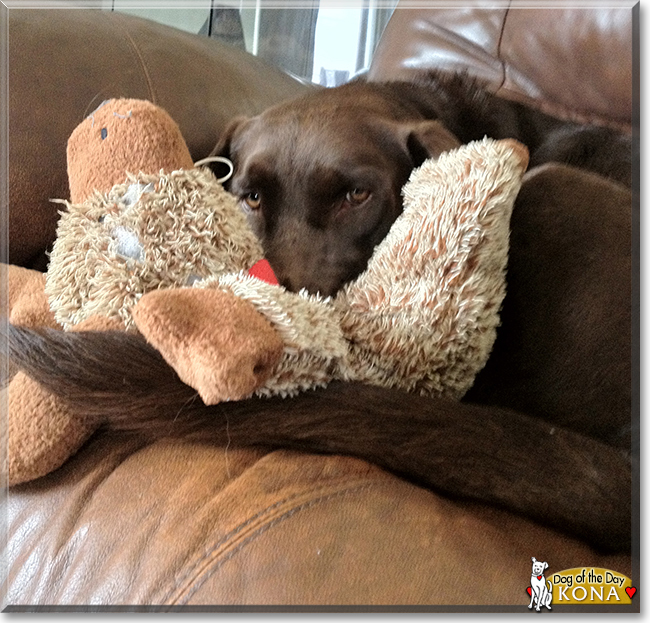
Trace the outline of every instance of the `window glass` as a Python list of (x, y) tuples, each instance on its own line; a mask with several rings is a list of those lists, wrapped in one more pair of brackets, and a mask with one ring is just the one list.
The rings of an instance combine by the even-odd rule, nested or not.
[(161, 1), (149, 8), (146, 3), (129, 0), (106, 0), (105, 8), (146, 18), (191, 32), (214, 38), (247, 51), (302, 79), (326, 86), (335, 86), (363, 73), (369, 66), (377, 43), (398, 0), (367, 0), (343, 3), (339, 0), (321, 0), (317, 2), (279, 2), (271, 0), (202, 0), (183, 3), (170, 3), (169, 7), (161, 7)]

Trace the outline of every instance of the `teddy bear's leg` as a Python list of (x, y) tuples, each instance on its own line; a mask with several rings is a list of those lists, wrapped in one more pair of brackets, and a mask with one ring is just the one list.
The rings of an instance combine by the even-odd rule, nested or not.
[(345, 312), (343, 323), (347, 334), (352, 337), (351, 362), (360, 380), (386, 386), (397, 386), (409, 391), (460, 399), (473, 383), (475, 375), (485, 365), (496, 337), (500, 307), (505, 295), (505, 270), (507, 265), (510, 215), (528, 160), (527, 148), (513, 140), (494, 141), (486, 139), (425, 162), (413, 175), (403, 189), (404, 210), (386, 237), (376, 248), (364, 274), (345, 287), (337, 301)]
[[(49, 308), (48, 300), (45, 294), (45, 275), (40, 272), (13, 265), (4, 264), (0, 263), (0, 283), (7, 283), (7, 308), (0, 311), (14, 325), (33, 328), (43, 327), (60, 328)], [(2, 373), (0, 379), (0, 387), (4, 387), (17, 371), (10, 361), (7, 361), (3, 352), (0, 356), (4, 364), (0, 366)]]
[[(26, 482), (48, 474), (59, 467), (78, 450), (101, 423), (74, 410), (62, 399), (50, 393), (37, 382), (22, 372), (18, 372), (7, 386), (8, 402), (6, 426), (2, 427), (3, 441), (6, 452), (3, 463), (3, 472), (9, 486)], [(122, 328), (121, 322), (93, 315), (75, 327), (74, 330), (105, 330)]]
[(40, 272), (12, 265), (0, 264), (0, 280), (6, 279), (8, 294), (8, 319), (13, 324), (25, 327), (43, 327), (60, 328), (54, 317), (49, 305), (48, 299), (45, 293), (45, 275)]
[(267, 320), (253, 308), (251, 304), (229, 293), (214, 289), (179, 288), (153, 291), (144, 295), (132, 310), (132, 315), (139, 330), (151, 345), (157, 348), (168, 363), (175, 369), (181, 380), (195, 389), (207, 405), (224, 401), (241, 399), (249, 395), (268, 378), (283, 352), (283, 342)]
[(72, 414), (67, 404), (46, 390), (20, 370), (14, 377), (7, 388), (8, 396), (7, 422), (2, 430), (6, 452), (3, 463), (4, 475), (9, 486), (29, 481), (49, 473), (62, 465), (70, 456), (76, 452), (96, 428), (97, 424), (78, 414)]

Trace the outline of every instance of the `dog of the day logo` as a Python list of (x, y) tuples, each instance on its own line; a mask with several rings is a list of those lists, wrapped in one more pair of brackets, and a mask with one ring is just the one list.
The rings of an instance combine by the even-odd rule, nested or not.
[(573, 568), (553, 573), (546, 571), (549, 567), (547, 562), (537, 561), (533, 556), (530, 584), (526, 589), (530, 598), (529, 609), (539, 611), (545, 609), (552, 610), (552, 606), (574, 604), (587, 605), (620, 605), (631, 604), (633, 598), (637, 591), (629, 577), (612, 570), (601, 568), (585, 567)]
[(552, 593), (552, 586), (551, 582), (546, 580), (544, 576), (544, 571), (549, 567), (547, 562), (537, 561), (535, 557), (532, 557), (532, 570), (530, 584), (527, 590), (531, 598), (528, 608), (531, 609), (535, 606), (535, 610), (539, 612), (543, 606), (551, 611)]

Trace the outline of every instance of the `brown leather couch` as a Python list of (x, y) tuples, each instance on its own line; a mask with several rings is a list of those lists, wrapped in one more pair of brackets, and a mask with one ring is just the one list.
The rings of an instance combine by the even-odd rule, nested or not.
[[(94, 436), (75, 457), (49, 476), (9, 490), (3, 500), (7, 531), (2, 586), (5, 607), (52, 608), (57, 606), (197, 608), (242, 607), (393, 607), (419, 606), (427, 610), (492, 606), (497, 611), (527, 611), (531, 556), (548, 561), (552, 571), (582, 566), (605, 567), (638, 578), (638, 558), (629, 555), (601, 556), (585, 544), (499, 509), (454, 500), (417, 487), (362, 461), (346, 457), (215, 447), (209, 444), (169, 439), (148, 445), (104, 431)], [(251, 113), (310, 88), (239, 51), (207, 39), (123, 15), (97, 11), (10, 10), (9, 15), (9, 120), (10, 262), (44, 268), (44, 251), (53, 238), (57, 212), (49, 197), (66, 197), (65, 142), (73, 127), (104, 98), (119, 96), (149, 98), (166, 108), (179, 123), (195, 158), (206, 156), (229, 117)], [(633, 14), (631, 9), (410, 8), (399, 6), (385, 31), (368, 76), (374, 80), (406, 77), (420, 68), (465, 69), (490, 82), (502, 96), (528, 101), (552, 112), (632, 129), (638, 121), (633, 76)]]

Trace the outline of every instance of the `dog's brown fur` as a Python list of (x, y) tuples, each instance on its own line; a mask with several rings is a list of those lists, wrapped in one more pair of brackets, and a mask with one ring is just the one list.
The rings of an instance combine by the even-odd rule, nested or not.
[[(326, 91), (270, 111), (257, 120), (235, 122), (219, 149), (232, 156), (237, 170), (230, 188), (244, 198), (258, 192), (262, 202), (251, 218), (279, 275), (288, 286), (332, 292), (362, 269), (376, 241), (382, 238), (399, 212), (399, 189), (414, 166), (439, 151), (475, 138), (512, 136), (528, 144), (534, 163), (557, 158), (615, 176), (616, 183), (571, 167), (548, 165), (528, 174), (513, 213), (507, 294), (495, 350), (464, 403), (432, 400), (373, 387), (339, 384), (289, 400), (251, 400), (207, 409), (140, 337), (120, 333), (93, 334), (31, 331), (9, 327), (11, 356), (22, 368), (79, 409), (116, 428), (151, 435), (192, 433), (224, 443), (227, 419), (231, 443), (349, 454), (362, 457), (434, 489), (503, 506), (583, 538), (604, 549), (627, 549), (631, 539), (631, 439), (638, 433), (631, 430), (631, 192), (618, 182), (629, 183), (631, 173), (629, 140), (608, 130), (571, 126), (492, 97), (459, 79), (433, 81), (429, 77), (424, 85), (353, 85)], [(354, 187), (372, 191), (360, 204), (346, 200)], [(564, 136), (553, 156), (553, 137)]]
[[(587, 127), (563, 122), (523, 106), (492, 96), (467, 77), (429, 74), (418, 83), (369, 83), (360, 81), (314, 93), (288, 103), (281, 104), (252, 119), (237, 119), (229, 126), (215, 152), (232, 160), (236, 169), (228, 188), (242, 199), (242, 205), (281, 283), (290, 289), (332, 294), (363, 270), (376, 244), (385, 236), (401, 209), (400, 191), (414, 167), (452, 147), (488, 136), (495, 138), (515, 138), (528, 146), (531, 154), (531, 168), (547, 162), (562, 162), (604, 174), (629, 186), (631, 171), (631, 147), (629, 138), (606, 128)], [(366, 200), (359, 203), (348, 200), (356, 188), (369, 194)], [(252, 209), (246, 200), (252, 196), (259, 205)]]

